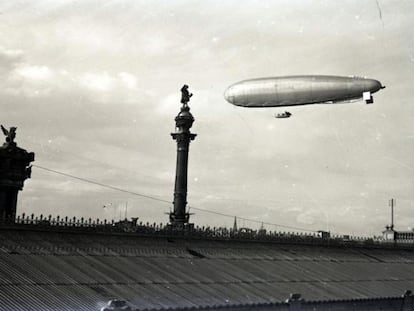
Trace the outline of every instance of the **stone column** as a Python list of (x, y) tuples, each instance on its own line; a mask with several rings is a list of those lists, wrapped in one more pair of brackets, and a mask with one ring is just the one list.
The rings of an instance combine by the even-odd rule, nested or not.
[[(170, 225), (184, 227), (189, 221), (189, 214), (186, 210), (187, 200), (187, 186), (188, 164), (189, 142), (195, 139), (196, 135), (190, 132), (194, 119), (190, 111), (190, 109), (187, 103), (192, 94), (188, 95), (187, 91), (187, 97), (183, 96), (182, 101), (183, 105), (175, 119), (176, 127), (176, 132), (171, 134), (173, 139), (177, 141), (177, 152), (176, 173), (174, 193), (174, 210), (170, 214)], [(184, 86), (182, 90), (183, 93)]]

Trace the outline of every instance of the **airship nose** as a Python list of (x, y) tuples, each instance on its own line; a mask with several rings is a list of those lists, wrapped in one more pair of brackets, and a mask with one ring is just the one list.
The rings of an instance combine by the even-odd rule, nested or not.
[(381, 82), (377, 80), (371, 79), (370, 78), (367, 82), (367, 89), (372, 93), (377, 91), (383, 88), (385, 87), (383, 86), (382, 86)]

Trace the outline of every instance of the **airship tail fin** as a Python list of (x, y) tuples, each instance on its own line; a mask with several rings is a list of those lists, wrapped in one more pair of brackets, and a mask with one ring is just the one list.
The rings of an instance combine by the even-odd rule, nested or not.
[(375, 101), (373, 101), (373, 96), (372, 98), (371, 92), (367, 91), (369, 92), (363, 92), (363, 99), (366, 103), (367, 104), (371, 104)]

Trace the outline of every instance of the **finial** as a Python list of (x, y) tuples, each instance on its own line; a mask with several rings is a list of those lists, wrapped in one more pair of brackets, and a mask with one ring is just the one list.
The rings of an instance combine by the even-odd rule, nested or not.
[(183, 107), (187, 107), (188, 103), (193, 95), (193, 94), (188, 91), (188, 85), (185, 84), (181, 89), (182, 96), (181, 98), (181, 102), (183, 105)]
[(8, 131), (2, 124), (1, 127), (1, 128), (3, 132), (6, 137), (6, 142), (9, 143), (14, 143), (14, 140), (16, 136), (16, 131), (17, 127), (10, 127)]

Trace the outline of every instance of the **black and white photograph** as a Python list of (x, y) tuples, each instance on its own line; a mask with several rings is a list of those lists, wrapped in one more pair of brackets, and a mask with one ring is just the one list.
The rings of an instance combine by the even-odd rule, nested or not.
[(406, 0), (64, 0), (0, 0), (0, 311), (333, 311), (414, 311), (414, 1)]

